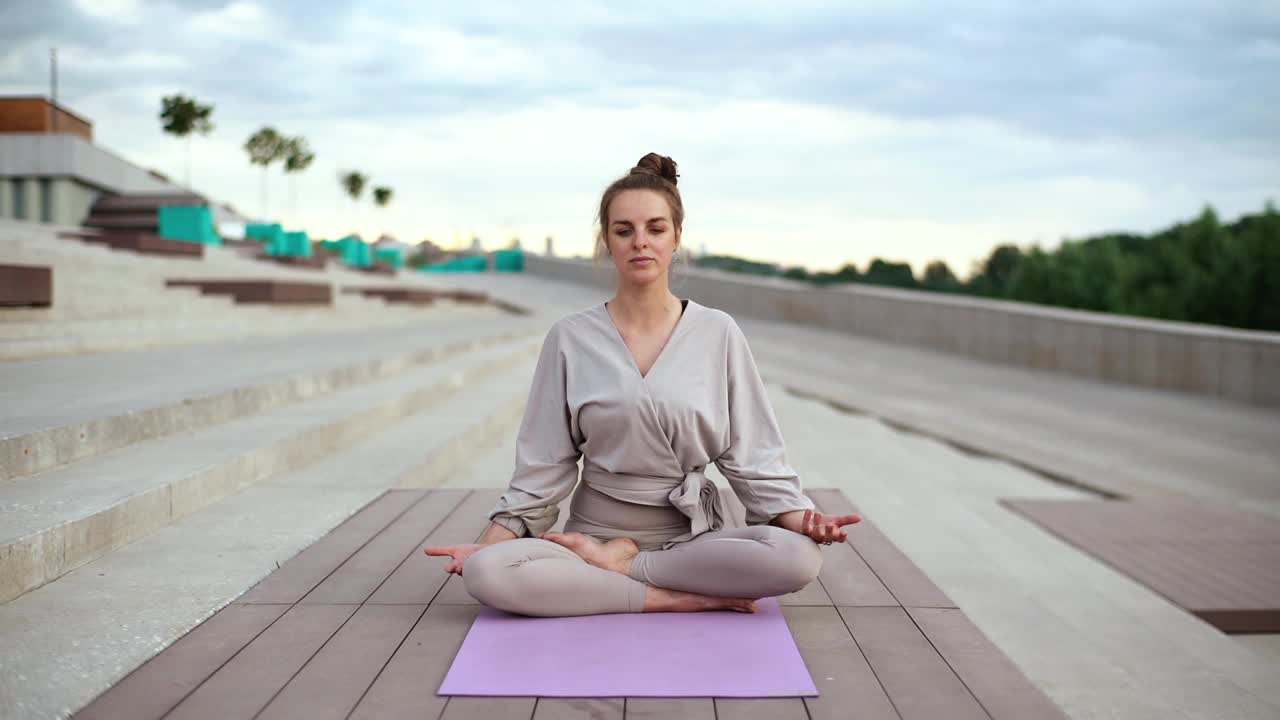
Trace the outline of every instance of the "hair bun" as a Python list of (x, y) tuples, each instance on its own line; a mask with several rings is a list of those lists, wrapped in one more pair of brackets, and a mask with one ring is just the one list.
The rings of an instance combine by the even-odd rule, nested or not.
[(647, 154), (638, 161), (635, 167), (631, 169), (630, 174), (645, 174), (654, 175), (668, 180), (672, 185), (676, 185), (678, 176), (676, 162), (670, 157), (651, 152)]

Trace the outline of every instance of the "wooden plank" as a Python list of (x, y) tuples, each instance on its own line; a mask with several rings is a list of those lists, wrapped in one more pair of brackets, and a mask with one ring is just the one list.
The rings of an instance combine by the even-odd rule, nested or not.
[(105, 244), (117, 250), (127, 250), (141, 254), (149, 254), (179, 257), (202, 258), (205, 253), (204, 245), (200, 243), (165, 238), (150, 232), (112, 232), (92, 238), (82, 238), (87, 242)]
[(959, 610), (942, 608), (909, 608), (908, 613), (927, 638), (991, 716), (996, 720), (1030, 718), (1050, 720), (1058, 719), (1065, 720), (1066, 716), (1042, 691)]
[[(834, 605), (849, 606), (899, 606), (898, 602), (853, 547), (847, 543), (834, 543), (823, 548), (823, 563), (818, 580)], [(815, 497), (810, 493), (819, 510), (825, 513), (841, 514), (839, 508), (832, 509), (823, 504), (828, 496), (821, 494)], [(848, 531), (851, 535), (861, 531), (864, 521), (849, 527)]]
[(1263, 515), (1177, 498), (1155, 498), (1135, 500), (1020, 500), (1002, 499), (1002, 503), (1066, 542), (1073, 545), (1224, 632), (1280, 632), (1280, 521)]
[(626, 698), (624, 720), (669, 720), (675, 718), (683, 720), (715, 720), (715, 707), (713, 698), (658, 698), (645, 697), (641, 698)]
[(840, 608), (839, 612), (901, 717), (905, 720), (940, 718), (985, 720), (989, 717), (977, 700), (902, 608), (878, 607)]
[(462, 493), (462, 499), (453, 505), (447, 517), (431, 531), (370, 597), (367, 602), (373, 604), (404, 604), (431, 603), (450, 575), (444, 571), (449, 559), (430, 557), (423, 553), (424, 547), (459, 544), (474, 541), (487, 525), (485, 515), (492, 507), (501, 493), (493, 490), (436, 490), (456, 497)]
[[(421, 553), (424, 541), (466, 497), (466, 491), (452, 490), (430, 491), (424, 499), (396, 518), (367, 543), (352, 555), (301, 600), (304, 604), (358, 604), (366, 601), (391, 573), (403, 565), (416, 566), (420, 573), (424, 570)], [(420, 604), (426, 605), (430, 599), (419, 599)]]
[(757, 698), (753, 699), (733, 698), (715, 698), (716, 717), (720, 720), (809, 720), (804, 701), (799, 698)]
[(385, 718), (437, 718), (449, 699), (436, 693), (476, 615), (478, 606), (444, 606), (429, 607), (374, 681), (351, 715), (351, 720), (379, 720)]
[(82, 720), (147, 720), (161, 717), (177, 704), (286, 611), (289, 607), (282, 605), (233, 605), (226, 607), (196, 627), (101, 695), (75, 715)]
[(538, 699), (533, 697), (485, 697), (451, 696), (439, 720), (531, 720)]
[(836, 609), (823, 607), (786, 607), (783, 612), (799, 650), (820, 693), (819, 698), (803, 698), (810, 717), (815, 720), (855, 717), (866, 720), (897, 720), (898, 716), (884, 690)]
[(625, 698), (538, 698), (533, 720), (623, 720), (625, 709)]
[(52, 305), (53, 297), (52, 269), (46, 266), (34, 266), (14, 264), (0, 264), (0, 306), (35, 306), (46, 307)]
[(350, 712), (426, 609), (425, 605), (362, 606), (264, 709), (258, 718), (264, 720), (279, 718), (344, 719)]
[(427, 490), (392, 490), (376, 498), (322, 538), (302, 551), (237, 599), (237, 603), (296, 603), (361, 547), (397, 517), (425, 497)]
[[(779, 604), (783, 606), (821, 606), (830, 607), (834, 605), (833, 601), (819, 580), (815, 580), (798, 591), (778, 596)], [(823, 548), (824, 554), (830, 548)]]
[(849, 529), (849, 543), (875, 574), (900, 605), (911, 607), (955, 607), (954, 603), (895, 545), (837, 489), (815, 489), (809, 493), (822, 507), (835, 514), (848, 514), (855, 513), (863, 516), (863, 521)]
[[(466, 591), (460, 576), (443, 571), (450, 559), (425, 556), (419, 548), (420, 560), (407, 562), (384, 586), (370, 601), (393, 602), (409, 597), (426, 597), (432, 603), (473, 605), (477, 603)], [(486, 515), (503, 491), (490, 489), (473, 491), (427, 539), (422, 543), (422, 547), (468, 543), (476, 541), (489, 525)]]
[(274, 696), (357, 609), (352, 606), (328, 605), (298, 606), (293, 607), (178, 705), (168, 717), (177, 720), (200, 718), (214, 719), (251, 717), (265, 706)]

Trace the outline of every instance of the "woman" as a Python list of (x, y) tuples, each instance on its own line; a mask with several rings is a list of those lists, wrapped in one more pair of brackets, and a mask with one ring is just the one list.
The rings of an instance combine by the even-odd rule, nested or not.
[[(426, 555), (452, 557), (446, 570), (462, 574), (468, 592), (480, 602), (513, 613), (535, 616), (725, 609), (753, 613), (755, 599), (799, 590), (815, 578), (822, 562), (817, 545), (846, 540), (844, 526), (858, 522), (858, 516), (824, 517), (801, 491), (799, 478), (786, 461), (783, 440), (744, 335), (729, 314), (674, 296), (668, 286), (669, 267), (679, 248), (684, 214), (674, 160), (651, 153), (605, 191), (601, 201), (597, 251), (611, 256), (618, 273), (614, 299), (559, 319), (548, 332), (539, 357), (517, 443), (516, 466), (509, 487), (488, 516), (492, 522), (477, 544), (425, 548)], [(703, 474), (707, 464), (714, 461), (746, 508), (747, 528), (726, 528), (716, 488)], [(561, 502), (578, 483), (578, 458), (585, 460), (564, 533), (551, 532)]]

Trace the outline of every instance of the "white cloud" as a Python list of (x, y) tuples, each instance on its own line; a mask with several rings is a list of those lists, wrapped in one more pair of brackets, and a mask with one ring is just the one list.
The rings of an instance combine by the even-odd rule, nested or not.
[[(406, 239), (465, 240), (474, 231), (495, 245), (519, 233), (532, 248), (554, 233), (559, 252), (589, 254), (598, 193), (646, 151), (659, 151), (679, 160), (689, 217), (686, 240), (718, 251), (828, 268), (881, 256), (923, 263), (940, 256), (961, 273), (999, 242), (1054, 244), (1063, 237), (1110, 230), (1148, 231), (1189, 216), (1210, 202), (1226, 216), (1258, 209), (1280, 183), (1277, 165), (1280, 91), (1270, 80), (1280, 69), (1275, 39), (1280, 17), (1253, 4), (931, 4), (922, 10), (893, 3), (746, 3), (726, 17), (720, 8), (687, 3), (629, 8), (578, 2), (550, 15), (515, 2), (430, 6), (407, 1), (234, 3), (191, 13), (171, 4), (148, 4), (148, 21), (126, 36), (116, 26), (138, 16), (137, 4), (115, 0), (62, 27), (30, 17), (28, 34), (0, 63), (0, 83), (12, 88), (42, 88), (48, 43), (62, 45), (66, 103), (94, 120), (104, 146), (181, 178), (183, 147), (161, 133), (156, 116), (162, 95), (181, 91), (215, 104), (215, 135), (193, 142), (193, 171), (197, 189), (251, 212), (258, 210), (260, 171), (249, 166), (240, 145), (261, 124), (309, 138), (317, 163), (297, 180), (301, 207), (288, 221), (320, 235), (388, 230)], [(397, 189), (392, 208), (350, 210), (334, 176), (351, 167)], [(271, 172), (271, 208), (286, 207), (287, 185), (278, 169)]]

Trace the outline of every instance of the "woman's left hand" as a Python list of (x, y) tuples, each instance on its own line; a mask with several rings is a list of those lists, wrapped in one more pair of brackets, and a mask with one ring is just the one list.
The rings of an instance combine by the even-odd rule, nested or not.
[(811, 510), (804, 510), (801, 517), (801, 511), (794, 511), (779, 517), (780, 525), (809, 537), (817, 543), (828, 544), (835, 542), (843, 542), (849, 537), (843, 526), (855, 524), (861, 521), (861, 517), (855, 514), (841, 516), (827, 515)]

